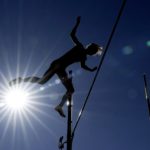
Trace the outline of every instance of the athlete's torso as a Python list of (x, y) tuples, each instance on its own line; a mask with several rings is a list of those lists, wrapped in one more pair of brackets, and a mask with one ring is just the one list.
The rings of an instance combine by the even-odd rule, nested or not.
[(81, 45), (77, 45), (70, 50), (70, 51), (66, 53), (61, 57), (56, 60), (55, 61), (55, 62), (59, 62), (61, 66), (67, 67), (68, 66), (74, 63), (84, 61), (86, 60), (86, 56), (85, 49), (83, 46), (84, 45), (79, 44)]

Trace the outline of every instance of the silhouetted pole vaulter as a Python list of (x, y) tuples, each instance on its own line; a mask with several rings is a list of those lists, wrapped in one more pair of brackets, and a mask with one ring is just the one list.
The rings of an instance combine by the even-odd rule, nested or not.
[(81, 68), (82, 68), (88, 71), (93, 72), (98, 68), (96, 67), (91, 68), (86, 65), (87, 55), (91, 56), (96, 54), (101, 55), (103, 48), (94, 43), (92, 43), (85, 47), (83, 45), (78, 39), (76, 36), (76, 32), (78, 27), (79, 26), (81, 17), (79, 17), (81, 16), (77, 17), (75, 26), (73, 28), (70, 35), (75, 46), (65, 54), (59, 58), (53, 61), (48, 69), (41, 78), (39, 77), (33, 76), (25, 78), (21, 78), (21, 77), (15, 79), (9, 82), (10, 85), (17, 84), (18, 84), (22, 82), (26, 82), (37, 83), (42, 85), (44, 84), (49, 80), (56, 74), (61, 81), (61, 82), (65, 87), (67, 91), (66, 92), (63, 96), (61, 101), (55, 108), (56, 111), (63, 117), (65, 117), (65, 115), (62, 109), (68, 98), (69, 100), (70, 98), (74, 92), (74, 88), (72, 83), (69, 79), (68, 77), (68, 73), (66, 71), (67, 67), (75, 63), (80, 63)]
[(147, 103), (149, 115), (149, 120), (150, 118), (150, 103), (149, 94), (147, 81), (146, 74), (143, 75), (144, 79), (144, 86), (145, 96)]

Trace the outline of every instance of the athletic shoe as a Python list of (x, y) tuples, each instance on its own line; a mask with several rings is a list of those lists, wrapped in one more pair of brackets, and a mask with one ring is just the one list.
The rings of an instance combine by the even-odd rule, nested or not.
[(61, 117), (66, 117), (61, 106), (60, 107), (59, 105), (55, 107), (55, 109), (59, 114)]

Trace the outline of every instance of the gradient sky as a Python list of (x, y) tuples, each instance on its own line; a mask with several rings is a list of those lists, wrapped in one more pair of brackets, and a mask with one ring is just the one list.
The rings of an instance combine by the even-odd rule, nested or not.
[[(146, 0), (140, 1), (128, 0), (124, 11), (103, 64), (99, 75), (88, 102), (84, 113), (77, 129), (73, 145), (73, 149), (80, 150), (89, 150), (93, 149), (110, 150), (150, 150), (150, 121), (148, 118), (148, 114), (146, 102), (144, 95), (144, 90), (143, 73), (146, 72), (150, 87), (150, 44), (147, 43), (150, 39), (150, 1)], [(75, 23), (77, 15), (81, 16), (81, 23), (78, 29), (77, 35), (81, 42), (86, 45), (92, 42), (98, 43), (105, 47), (107, 41), (122, 1), (120, 0), (41, 0), (0, 0), (0, 83), (1, 95), (4, 87), (7, 88), (7, 80), (13, 79), (17, 76), (27, 76), (35, 74), (40, 77), (49, 66), (51, 62), (74, 46), (69, 36), (71, 30)], [(53, 109), (59, 102), (65, 90), (63, 86), (57, 82), (57, 78), (55, 75), (47, 84), (41, 87), (37, 84), (32, 90), (39, 90), (34, 99), (36, 103), (30, 113), (18, 116), (14, 119), (10, 114), (0, 111), (0, 150), (51, 150), (57, 149), (58, 140), (60, 136), (66, 136), (66, 119), (61, 118)], [(67, 69), (72, 69), (75, 75), (73, 80), (76, 91), (74, 95), (74, 108), (73, 123), (75, 123), (78, 113), (83, 103), (93, 78), (94, 74), (80, 69), (80, 64), (74, 64)], [(99, 61), (99, 57), (91, 57), (86, 63), (92, 66), (97, 65)]]

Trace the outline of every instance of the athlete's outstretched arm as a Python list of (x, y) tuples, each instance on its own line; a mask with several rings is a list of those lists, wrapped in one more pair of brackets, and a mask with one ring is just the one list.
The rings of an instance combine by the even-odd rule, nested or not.
[(81, 44), (79, 41), (76, 36), (76, 32), (78, 27), (79, 26), (81, 17), (79, 16), (78, 15), (76, 22), (76, 23), (73, 29), (72, 30), (70, 35), (73, 41), (76, 45)]
[(92, 72), (96, 70), (97, 68), (98, 67), (89, 68), (85, 63), (85, 61), (81, 61), (80, 64), (81, 64), (81, 68), (82, 68), (88, 71)]

